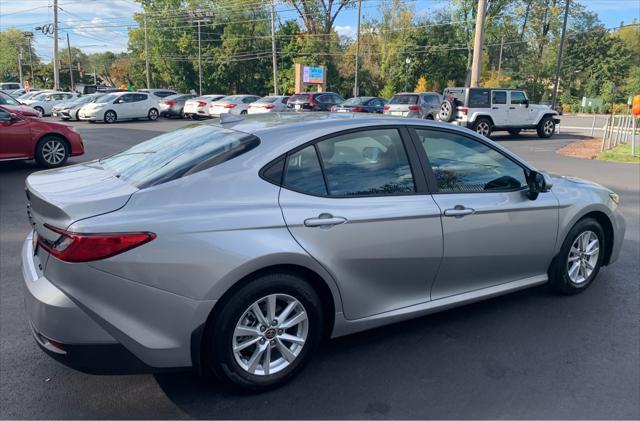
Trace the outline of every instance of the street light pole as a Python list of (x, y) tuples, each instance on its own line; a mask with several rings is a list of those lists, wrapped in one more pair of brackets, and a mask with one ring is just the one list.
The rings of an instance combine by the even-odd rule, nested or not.
[(561, 66), (564, 42), (566, 29), (569, 11), (570, 4), (570, 0), (566, 0), (564, 18), (561, 36), (558, 54), (557, 59), (555, 79), (553, 92), (552, 99), (551, 109), (555, 109), (556, 102), (557, 98), (557, 93), (558, 89)]
[(360, 43), (361, 16), (361, 0), (358, 0), (358, 8), (357, 31), (356, 49), (355, 66), (355, 71), (354, 90), (353, 95), (355, 97), (359, 96), (359, 65)]
[(22, 62), (22, 51), (19, 51), (18, 55), (18, 59), (19, 77), (20, 85), (23, 86), (24, 86), (23, 81)]
[(149, 59), (148, 43), (147, 20), (147, 16), (145, 12), (144, 15), (144, 41), (145, 55), (146, 77), (146, 81), (147, 89), (151, 88), (150, 68)]
[(58, 44), (58, 0), (53, 0), (54, 21), (53, 22), (53, 59), (54, 81), (54, 90), (60, 90), (59, 69)]

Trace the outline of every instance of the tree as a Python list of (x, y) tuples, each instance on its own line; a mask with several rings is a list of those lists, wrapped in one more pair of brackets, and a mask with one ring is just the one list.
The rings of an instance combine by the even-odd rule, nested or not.
[[(28, 65), (29, 47), (27, 39), (23, 36), (21, 31), (13, 28), (10, 28), (0, 33), (0, 63), (0, 79), (3, 81), (19, 81), (18, 55), (22, 52), (22, 62), (24, 66)], [(38, 57), (33, 53), (32, 59), (35, 66), (39, 61)], [(27, 68), (23, 67), (23, 72), (26, 72)]]
[(416, 85), (414, 89), (414, 92), (418, 93), (422, 92), (426, 92), (429, 90), (427, 80), (424, 76), (420, 76)]

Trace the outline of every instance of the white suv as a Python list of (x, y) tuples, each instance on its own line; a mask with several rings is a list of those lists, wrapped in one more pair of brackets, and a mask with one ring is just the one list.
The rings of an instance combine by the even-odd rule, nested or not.
[(530, 104), (526, 94), (523, 90), (490, 88), (447, 88), (444, 92), (438, 115), (438, 119), (469, 128), (484, 136), (489, 137), (493, 131), (504, 130), (515, 136), (523, 129), (535, 129), (541, 138), (550, 138), (555, 131), (555, 127), (560, 121), (557, 112), (544, 105)]
[(83, 106), (78, 113), (79, 119), (91, 122), (100, 121), (107, 123), (113, 123), (119, 120), (145, 118), (152, 121), (157, 120), (159, 115), (157, 100), (153, 99), (147, 92), (115, 92), (103, 95), (93, 102)]

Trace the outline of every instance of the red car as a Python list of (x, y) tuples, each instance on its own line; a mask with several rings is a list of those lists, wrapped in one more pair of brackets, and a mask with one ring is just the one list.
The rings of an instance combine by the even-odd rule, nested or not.
[(70, 125), (42, 120), (29, 111), (25, 113), (17, 106), (3, 103), (0, 107), (0, 161), (17, 160), (26, 160), (35, 159), (38, 164), (47, 168), (62, 166), (67, 160), (69, 156), (75, 156), (84, 154), (84, 146), (80, 134)]

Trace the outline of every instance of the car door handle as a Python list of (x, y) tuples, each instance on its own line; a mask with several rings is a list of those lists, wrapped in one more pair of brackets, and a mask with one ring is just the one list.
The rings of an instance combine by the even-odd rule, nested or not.
[(457, 205), (453, 208), (444, 210), (444, 215), (448, 217), (453, 217), (460, 218), (475, 213), (475, 210), (471, 208), (467, 208), (461, 205)]
[(509, 109), (516, 109), (516, 107), (509, 107)]
[(496, 110), (500, 108), (496, 106), (494, 107), (492, 107), (492, 109), (496, 109)]
[(304, 225), (307, 227), (328, 227), (345, 223), (348, 219), (341, 217), (334, 217), (333, 215), (326, 213), (324, 213), (315, 218), (309, 218), (304, 220)]

